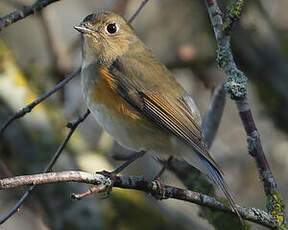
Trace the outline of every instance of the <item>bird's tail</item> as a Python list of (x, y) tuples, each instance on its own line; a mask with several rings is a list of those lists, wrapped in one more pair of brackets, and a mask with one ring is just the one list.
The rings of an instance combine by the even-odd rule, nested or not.
[(209, 161), (202, 156), (200, 156), (200, 158), (204, 165), (208, 170), (208, 175), (215, 185), (217, 185), (223, 192), (229, 202), (230, 205), (233, 211), (236, 213), (240, 220), (243, 225), (244, 223), (243, 219), (238, 211), (235, 203), (233, 199), (228, 190), (227, 184), (225, 182), (221, 172), (214, 167)]

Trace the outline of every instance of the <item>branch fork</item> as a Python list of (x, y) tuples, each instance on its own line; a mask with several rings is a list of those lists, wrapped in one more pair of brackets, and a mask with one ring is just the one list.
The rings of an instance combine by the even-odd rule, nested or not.
[[(72, 194), (72, 198), (80, 199), (87, 195), (94, 193), (109, 193), (113, 187), (138, 190), (150, 194), (157, 199), (160, 195), (164, 199), (176, 199), (185, 201), (208, 207), (226, 212), (233, 213), (233, 212), (227, 203), (217, 200), (213, 197), (197, 192), (185, 189), (183, 189), (163, 184), (161, 190), (155, 181), (150, 181), (141, 176), (115, 176), (115, 180), (111, 180), (111, 178), (98, 173), (91, 173), (80, 171), (65, 171), (63, 172), (56, 172), (44, 173), (6, 178), (0, 179), (0, 190), (18, 187), (25, 185), (36, 185), (49, 183), (70, 182), (75, 182), (96, 185), (90, 191), (80, 194)], [(277, 223), (272, 216), (272, 215), (262, 210), (254, 208), (245, 208), (237, 205), (237, 209), (243, 218), (270, 228), (276, 226)]]

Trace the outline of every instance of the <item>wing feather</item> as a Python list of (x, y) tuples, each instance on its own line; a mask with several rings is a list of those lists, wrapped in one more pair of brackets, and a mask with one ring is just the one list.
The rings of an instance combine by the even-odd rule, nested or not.
[[(241, 222), (243, 222), (242, 218), (238, 211), (236, 206), (227, 188), (227, 186), (223, 178), (223, 172), (210, 155), (206, 147), (203, 143), (201, 130), (195, 117), (196, 115), (190, 109), (189, 105), (186, 104), (185, 99), (180, 94), (178, 97), (167, 95), (167, 91), (157, 87), (156, 89), (151, 85), (147, 85), (147, 81), (143, 82), (143, 76), (138, 75), (142, 73), (137, 72), (137, 67), (127, 69), (119, 59), (109, 68), (109, 72), (116, 86), (116, 90), (123, 99), (140, 113), (152, 121), (160, 127), (172, 133), (181, 140), (190, 146), (199, 156), (201, 160), (205, 165), (209, 172), (208, 176), (212, 179), (212, 181), (222, 189), (232, 208), (239, 218)], [(136, 75), (139, 79), (134, 79)]]
[(162, 128), (172, 133), (184, 142), (189, 145), (199, 154), (212, 164), (220, 174), (224, 174), (210, 155), (206, 147), (202, 142), (202, 135), (201, 130), (190, 109), (181, 96), (177, 98), (169, 96), (164, 92), (159, 92), (159, 89), (155, 90), (153, 87), (149, 88), (143, 83), (139, 79), (135, 80), (135, 74), (139, 75), (140, 73), (133, 69), (128, 69), (120, 59), (117, 59), (109, 69), (108, 71), (116, 85), (116, 88), (119, 94), (125, 100), (139, 112), (154, 122)]

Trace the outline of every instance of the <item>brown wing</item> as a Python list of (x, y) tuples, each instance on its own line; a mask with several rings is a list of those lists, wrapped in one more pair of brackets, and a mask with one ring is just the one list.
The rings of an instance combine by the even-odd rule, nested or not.
[[(206, 147), (201, 140), (202, 136), (200, 128), (195, 120), (195, 118), (187, 105), (181, 96), (167, 95), (167, 91), (164, 90), (167, 85), (163, 88), (159, 85), (151, 85), (147, 79), (143, 82), (144, 76), (142, 76), (142, 72), (137, 71), (137, 65), (130, 65), (128, 69), (124, 64), (125, 61), (121, 62), (118, 58), (109, 69), (108, 72), (113, 80), (117, 91), (122, 98), (139, 112), (158, 125), (162, 128), (172, 133), (181, 140), (189, 145), (193, 148), (209, 171), (209, 176), (216, 185), (220, 187), (228, 200), (232, 208), (243, 224), (243, 221), (229, 192), (223, 177), (223, 173), (210, 155)], [(159, 76), (158, 80), (163, 80), (163, 76)], [(136, 75), (138, 79), (134, 79)], [(153, 71), (152, 75), (155, 74)]]
[[(162, 128), (172, 133), (184, 142), (191, 146), (194, 150), (209, 162), (221, 173), (222, 172), (211, 156), (202, 142), (202, 134), (200, 128), (195, 120), (195, 118), (187, 105), (181, 96), (178, 97), (167, 95), (167, 93), (151, 84), (151, 88), (148, 81), (142, 82), (143, 76), (138, 76), (142, 73), (136, 70), (138, 66), (129, 66), (129, 70), (124, 64), (125, 62), (118, 58), (109, 69), (109, 73), (113, 79), (117, 91), (125, 100), (139, 112), (154, 122)], [(137, 74), (138, 78), (134, 79)]]

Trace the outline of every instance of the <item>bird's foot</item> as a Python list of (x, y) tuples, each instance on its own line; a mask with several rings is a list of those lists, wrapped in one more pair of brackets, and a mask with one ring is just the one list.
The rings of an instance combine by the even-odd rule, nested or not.
[(165, 198), (165, 194), (166, 196), (165, 192), (165, 188), (160, 179), (160, 177), (157, 177), (156, 179), (155, 177), (153, 181), (156, 183), (159, 193), (158, 191), (157, 195), (154, 197), (160, 200), (166, 199)]
[(156, 158), (157, 161), (163, 164), (162, 168), (161, 169), (154, 178), (153, 180), (156, 184), (158, 188), (160, 196), (161, 197), (157, 196), (157, 198), (161, 200), (164, 199), (165, 199), (165, 188), (162, 183), (160, 179), (160, 178), (173, 158), (171, 155), (166, 162), (165, 160), (163, 163), (163, 160), (159, 159)]
[(155, 160), (161, 163), (162, 164), (162, 168), (161, 169), (154, 178), (154, 180), (156, 180), (161, 177), (164, 172), (167, 168), (169, 163), (172, 161), (173, 157), (174, 156), (170, 156), (167, 160), (167, 161), (161, 159), (156, 157)]
[(117, 173), (118, 172), (114, 172), (117, 170), (115, 170), (111, 172), (104, 170), (102, 171), (96, 172), (96, 174), (98, 174), (103, 175), (103, 176), (108, 178), (112, 180), (113, 183), (116, 179)]

